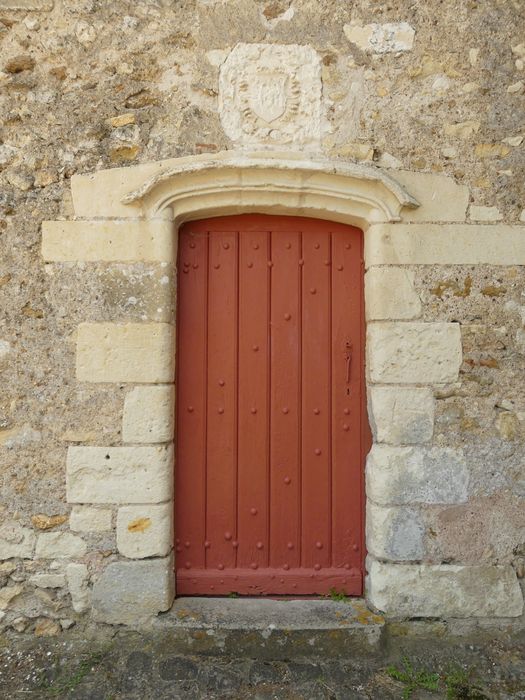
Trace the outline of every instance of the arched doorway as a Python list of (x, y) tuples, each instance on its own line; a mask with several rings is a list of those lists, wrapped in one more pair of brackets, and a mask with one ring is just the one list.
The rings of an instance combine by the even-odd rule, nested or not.
[(364, 497), (363, 478), (364, 458), (370, 444), (365, 405), (363, 271), (363, 234), (358, 228), (317, 219), (249, 214), (186, 223), (179, 231), (178, 349), (175, 514), (177, 594), (326, 594), (332, 589), (355, 595), (362, 594), (364, 559), (363, 511)]

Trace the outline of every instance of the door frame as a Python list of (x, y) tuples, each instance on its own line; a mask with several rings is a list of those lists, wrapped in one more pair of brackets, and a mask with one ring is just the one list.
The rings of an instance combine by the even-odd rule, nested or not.
[[(412, 300), (417, 297), (411, 277), (402, 266), (444, 260), (442, 249), (421, 251), (420, 234), (410, 238), (405, 222), (436, 220), (435, 207), (423, 207), (423, 213), (413, 212), (420, 204), (393, 175), (376, 167), (281, 152), (254, 153), (229, 151), (109, 170), (71, 178), (75, 221), (44, 222), (42, 251), (45, 261), (153, 262), (175, 267), (178, 227), (186, 221), (242, 213), (274, 214), (318, 218), (355, 226), (363, 230), (365, 254), (365, 311), (369, 322), (366, 345), (367, 389), (369, 402), (377, 385), (386, 384), (401, 392), (404, 379), (389, 373), (384, 340), (397, 349), (399, 337), (405, 343), (396, 351), (404, 367), (414, 338), (428, 337), (441, 356), (439, 377), (429, 362), (420, 365), (419, 386), (426, 386), (432, 402), (432, 385), (456, 380), (461, 360), (461, 344), (458, 323), (406, 322), (422, 317), (398, 292), (400, 285)], [(122, 442), (116, 446), (71, 445), (67, 450), (66, 493), (69, 504), (105, 504), (117, 514), (113, 524), (117, 545), (117, 559), (93, 575), (93, 611), (96, 619), (127, 624), (144, 620), (170, 607), (174, 597), (173, 539), (172, 526), (165, 514), (173, 505), (173, 447), (166, 428), (174, 424), (169, 396), (173, 395), (175, 322), (107, 323), (85, 321), (78, 326), (76, 336), (76, 377), (79, 382), (112, 383), (120, 395), (125, 388)], [(368, 547), (366, 593), (368, 603), (385, 611), (412, 610), (420, 616), (422, 601), (428, 601), (428, 581), (435, 580), (434, 568), (443, 570), (443, 581), (455, 581), (459, 575), (454, 568), (425, 566), (387, 546), (397, 530), (389, 473), (399, 467), (399, 454), (408, 448), (374, 444), (367, 469), (367, 489), (384, 490), (381, 505), (367, 497), (366, 538)], [(158, 537), (144, 540), (143, 547), (130, 553), (126, 523), (136, 513), (146, 511)], [(107, 594), (121, 580), (124, 570), (136, 590), (117, 606), (106, 604)], [(153, 436), (132, 432), (146, 412), (154, 411), (164, 427)], [(402, 181), (412, 183), (427, 204), (432, 200), (427, 173), (404, 173)], [(413, 598), (402, 604), (397, 593), (409, 580)], [(401, 313), (391, 313), (391, 298), (397, 299)], [(374, 412), (373, 433), (377, 444), (377, 421), (382, 417)], [(464, 464), (459, 460), (456, 472), (464, 482)], [(108, 459), (116, 458), (116, 468), (108, 473)], [(139, 468), (141, 476), (130, 482), (128, 475)], [(173, 295), (176, 287), (168, 278), (167, 291)], [(141, 592), (145, 587), (150, 594), (146, 604)]]
[[(121, 208), (133, 207), (145, 219), (161, 221), (170, 226), (173, 240), (177, 241), (179, 227), (188, 221), (248, 213), (316, 218), (354, 226), (362, 230), (365, 266), (369, 255), (386, 246), (380, 228), (381, 223), (400, 221), (403, 209), (416, 209), (420, 203), (389, 174), (374, 167), (323, 160), (304, 159), (293, 154), (239, 154), (227, 152), (212, 156), (198, 156), (171, 161), (170, 166), (151, 173), (147, 178), (137, 179), (137, 187), (126, 191), (120, 202)], [(383, 297), (372, 287), (365, 286), (365, 316), (368, 317), (366, 305), (383, 304)], [(171, 596), (175, 597), (175, 569), (172, 555), (168, 574)], [(365, 517), (364, 538), (373, 529), (367, 521), (371, 517), (365, 493)], [(368, 600), (372, 585), (365, 561), (365, 594)], [(365, 361), (368, 369), (372, 349), (365, 338)], [(171, 255), (171, 263), (176, 267), (177, 247), (175, 243)], [(370, 375), (367, 368), (365, 377), (367, 395)], [(177, 466), (172, 462), (172, 474)], [(366, 553), (366, 541), (361, 549)], [(173, 492), (170, 496), (173, 507)]]

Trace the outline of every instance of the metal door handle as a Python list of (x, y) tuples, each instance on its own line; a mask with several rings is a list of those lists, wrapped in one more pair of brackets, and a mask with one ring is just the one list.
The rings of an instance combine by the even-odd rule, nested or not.
[(346, 360), (346, 383), (350, 383), (351, 371), (352, 356), (353, 352), (353, 347), (351, 343), (347, 341), (346, 346), (345, 358)]

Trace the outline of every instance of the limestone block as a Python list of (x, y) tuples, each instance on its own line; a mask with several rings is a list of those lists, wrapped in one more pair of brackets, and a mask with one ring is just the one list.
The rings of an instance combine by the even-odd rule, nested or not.
[(367, 551), (375, 557), (383, 560), (394, 561), (411, 561), (423, 559), (424, 554), (423, 540), (425, 529), (421, 517), (416, 509), (404, 507), (385, 507), (374, 504), (368, 498), (366, 512), (366, 537)]
[(465, 221), (470, 194), (467, 186), (457, 184), (453, 178), (444, 175), (428, 173), (414, 172), (396, 169), (391, 175), (401, 184), (405, 186), (410, 193), (421, 205), (416, 209), (403, 209), (402, 214), (403, 221), (420, 221), (450, 222), (454, 221), (461, 222)]
[(71, 531), (88, 532), (101, 532), (111, 530), (112, 524), (112, 511), (109, 509), (86, 506), (74, 506), (70, 515), (69, 524)]
[(468, 139), (478, 132), (481, 126), (480, 120), (466, 120), (465, 121), (459, 122), (445, 123), (443, 126), (443, 132), (446, 136), (450, 136), (456, 138)]
[(66, 568), (66, 576), (73, 609), (78, 613), (83, 612), (89, 608), (91, 595), (88, 584), (89, 578), (89, 572), (86, 565), (78, 563), (71, 563)]
[(111, 217), (136, 218), (142, 215), (141, 207), (127, 205), (121, 202), (124, 195), (135, 188), (140, 186), (151, 177), (155, 176), (165, 168), (173, 164), (174, 159), (135, 165), (131, 167), (112, 168), (87, 174), (76, 174), (71, 179), (71, 190), (75, 216), (89, 218), (96, 217)]
[(303, 150), (318, 150), (324, 128), (322, 100), (321, 63), (318, 53), (309, 46), (269, 44), (242, 44), (237, 44), (220, 68), (219, 89), (219, 113), (224, 130), (234, 143), (244, 146), (268, 145), (294, 147)]
[(16, 584), (12, 586), (6, 586), (0, 589), (0, 610), (4, 610), (9, 607), (12, 600), (22, 593), (24, 589), (23, 585), (18, 585)]
[(424, 388), (389, 386), (370, 386), (369, 391), (369, 418), (375, 442), (401, 445), (423, 443), (432, 439), (434, 422), (434, 399), (432, 391), (428, 388)]
[(157, 262), (172, 262), (176, 254), (176, 238), (171, 221), (159, 219), (158, 220), (90, 221), (45, 221), (42, 225), (42, 252), (44, 260), (61, 262), (79, 261), (132, 262), (136, 261)]
[(470, 205), (469, 216), (471, 220), (480, 221), (499, 221), (503, 219), (503, 216), (497, 207), (494, 206), (490, 207), (484, 206)]
[(464, 264), (469, 265), (483, 264), (498, 265), (525, 265), (525, 236), (521, 225), (490, 224), (424, 224), (374, 224), (367, 230), (365, 238), (365, 262), (367, 267), (375, 265), (414, 265), (418, 264), (427, 265), (437, 264), (444, 265)]
[(414, 41), (415, 31), (407, 22), (400, 22), (398, 23), (386, 23), (382, 24), (374, 23), (363, 25), (351, 23), (344, 25), (343, 30), (345, 35), (349, 41), (365, 52), (380, 54), (405, 52), (412, 50)]
[(461, 333), (459, 324), (442, 322), (434, 323), (405, 323), (385, 322), (369, 324), (367, 331), (368, 368), (371, 381), (381, 383), (450, 383), (457, 380), (462, 358)]
[(367, 320), (404, 319), (412, 319), (421, 316), (421, 301), (414, 287), (414, 273), (403, 268), (395, 267), (373, 267), (368, 270), (365, 276), (365, 307)]
[(81, 557), (87, 552), (87, 546), (83, 539), (78, 536), (68, 532), (51, 532), (47, 533), (43, 533), (38, 536), (35, 554), (35, 558), (44, 558)]
[[(246, 211), (286, 212), (328, 218), (334, 217), (360, 226), (365, 221), (384, 221), (397, 220), (401, 207), (417, 207), (418, 203), (397, 181), (383, 170), (366, 165), (308, 157), (300, 150), (296, 152), (267, 150), (255, 152), (239, 152), (231, 151), (178, 158), (124, 168), (114, 168), (90, 174), (73, 176), (71, 187), (76, 217), (136, 218), (143, 216), (162, 214), (172, 217), (176, 224), (194, 218)], [(162, 210), (162, 203), (171, 198), (170, 206)]]
[(367, 458), (366, 475), (366, 487), (367, 497), (379, 505), (412, 505), (417, 503), (440, 504), (465, 503), (468, 497), (469, 474), (462, 450), (458, 449), (435, 447), (395, 447), (383, 445), (374, 445)]
[(175, 390), (173, 385), (160, 385), (156, 386), (142, 386), (133, 388), (126, 396), (124, 406), (122, 438), (124, 442), (141, 443), (148, 443), (167, 442), (173, 439), (174, 429)]
[(173, 507), (171, 503), (153, 505), (126, 506), (119, 509), (117, 517), (117, 546), (120, 553), (129, 558), (139, 559), (155, 556), (165, 556), (170, 552), (172, 544), (172, 515)]
[(4, 523), (0, 528), (0, 560), (3, 560), (18, 557), (28, 559), (32, 559), (36, 536), (32, 529), (23, 527), (16, 521)]
[(68, 450), (66, 480), (66, 488), (68, 503), (113, 503), (117, 504), (136, 503), (159, 503), (170, 499), (172, 494), (173, 446), (99, 447), (70, 446)]
[(173, 327), (165, 323), (112, 324), (108, 323), (84, 323), (79, 325), (77, 336), (77, 377), (80, 381), (99, 382), (170, 383), (174, 377), (174, 340)]
[(5, 360), (12, 350), (12, 348), (9, 342), (8, 341), (0, 340), (0, 361), (3, 365), (3, 361)]
[(44, 574), (36, 574), (30, 577), (28, 582), (33, 585), (40, 588), (59, 588), (64, 586), (66, 581), (64, 574)]
[(168, 610), (173, 602), (174, 594), (174, 582), (173, 557), (169, 556), (161, 559), (150, 559), (146, 561), (115, 562), (110, 564), (94, 584), (92, 593), (93, 615), (95, 620), (112, 624), (137, 624), (149, 621), (159, 612)]
[(54, 4), (54, 0), (0, 0), (0, 10), (25, 10), (48, 11), (52, 9)]
[(367, 599), (376, 608), (391, 616), (408, 617), (456, 617), (460, 618), (477, 617), (517, 617), (523, 613), (523, 599), (516, 575), (511, 566), (412, 565), (383, 563), (373, 560), (368, 564), (367, 589)]

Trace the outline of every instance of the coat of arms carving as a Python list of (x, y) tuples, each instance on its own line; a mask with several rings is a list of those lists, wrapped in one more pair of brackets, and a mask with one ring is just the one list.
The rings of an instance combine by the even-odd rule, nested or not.
[(321, 130), (321, 77), (319, 57), (311, 47), (291, 45), (240, 44), (232, 52), (221, 68), (219, 98), (221, 119), (224, 129), (233, 141), (242, 145), (255, 146), (294, 144), (313, 149), (319, 145)]

